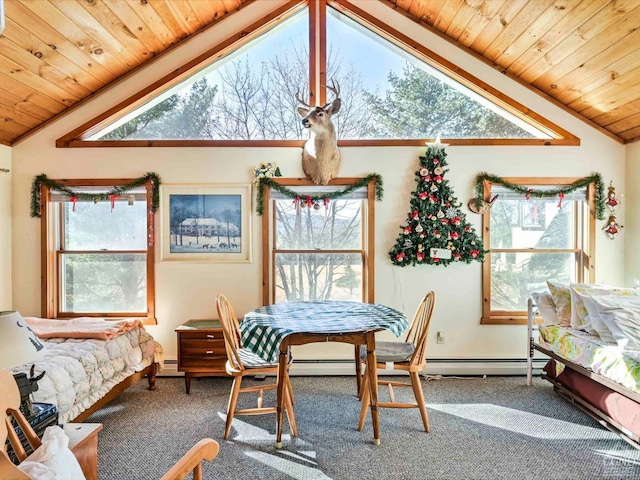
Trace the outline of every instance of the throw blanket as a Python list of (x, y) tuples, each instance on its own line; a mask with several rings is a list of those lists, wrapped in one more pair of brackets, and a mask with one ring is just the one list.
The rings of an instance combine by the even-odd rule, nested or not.
[(109, 340), (137, 327), (143, 324), (140, 319), (131, 319), (112, 321), (108, 321), (99, 318), (83, 317), (68, 320), (52, 319), (47, 319), (32, 317), (23, 317), (29, 326), (38, 337), (42, 339), (61, 338), (76, 338), (80, 339), (87, 338), (105, 340)]

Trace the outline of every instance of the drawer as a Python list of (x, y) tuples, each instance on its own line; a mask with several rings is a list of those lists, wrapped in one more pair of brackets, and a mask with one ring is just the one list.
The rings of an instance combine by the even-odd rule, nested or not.
[(188, 339), (218, 340), (223, 341), (224, 339), (223, 335), (222, 330), (218, 331), (199, 331), (195, 330), (193, 331), (184, 331), (179, 333), (180, 338), (181, 340)]
[(219, 350), (225, 353), (225, 345), (223, 340), (215, 340), (193, 339), (181, 339), (179, 347), (181, 350), (188, 349), (215, 350)]
[(196, 356), (190, 355), (180, 357), (180, 368), (198, 367), (205, 370), (210, 369), (220, 370), (224, 371), (227, 359), (226, 356), (213, 355), (207, 356)]
[(183, 345), (180, 349), (180, 355), (183, 356), (195, 355), (204, 357), (211, 356), (221, 356), (226, 358), (226, 350), (223, 348), (213, 348), (205, 346), (196, 346), (192, 347)]

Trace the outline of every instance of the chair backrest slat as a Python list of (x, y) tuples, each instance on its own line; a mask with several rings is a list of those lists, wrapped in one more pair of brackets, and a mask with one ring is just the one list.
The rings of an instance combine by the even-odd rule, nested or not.
[(238, 352), (241, 347), (240, 340), (239, 323), (236, 315), (229, 301), (223, 294), (219, 294), (216, 299), (216, 306), (220, 322), (222, 327), (227, 357), (232, 366), (238, 370), (244, 370), (244, 366)]
[[(2, 387), (0, 390), (0, 410), (5, 420), (0, 420), (0, 455), (7, 455), (3, 450), (7, 437), (20, 463), (27, 458), (27, 453), (16, 432), (14, 423), (11, 420), (12, 417), (21, 429), (33, 451), (41, 446), (41, 441), (29, 423), (20, 410), (20, 396), (19, 389), (15, 381), (11, 372), (6, 370), (0, 370), (0, 384)], [(0, 478), (24, 478), (19, 476), (15, 477), (9, 475), (5, 476), (5, 469), (9, 468), (8, 458), (4, 457), (0, 460)]]
[(429, 328), (435, 304), (435, 292), (430, 291), (423, 298), (417, 309), (411, 326), (407, 334), (406, 341), (414, 344), (414, 352), (409, 362), (412, 365), (418, 365), (424, 361)]

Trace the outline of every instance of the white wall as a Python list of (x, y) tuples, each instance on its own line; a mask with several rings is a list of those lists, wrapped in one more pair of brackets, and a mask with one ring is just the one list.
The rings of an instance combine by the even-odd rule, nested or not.
[(625, 281), (627, 285), (631, 285), (634, 278), (640, 278), (640, 250), (637, 246), (640, 241), (640, 202), (640, 192), (638, 186), (640, 183), (640, 142), (635, 142), (626, 146), (626, 174), (624, 184), (620, 184), (621, 188), (616, 190), (622, 194), (621, 200), (623, 206), (626, 206), (626, 213), (623, 232), (626, 237), (625, 262)]
[[(38, 315), (40, 302), (39, 222), (29, 217), (29, 187), (34, 174), (45, 173), (51, 178), (138, 177), (148, 171), (157, 171), (165, 184), (186, 183), (250, 183), (250, 167), (262, 161), (277, 161), (285, 177), (302, 177), (299, 148), (173, 148), (55, 149), (55, 140), (208, 48), (240, 26), (226, 22), (182, 46), (153, 65), (14, 147), (13, 303), (23, 314)], [(410, 193), (415, 189), (414, 172), (427, 147), (354, 147), (342, 149), (341, 176), (362, 176), (374, 172), (381, 174), (384, 181), (384, 200), (376, 204), (376, 301), (400, 309), (410, 316), (424, 293), (431, 288), (437, 292), (437, 303), (427, 357), (464, 359), (483, 358), (524, 358), (526, 350), (525, 326), (481, 326), (481, 264), (394, 268), (387, 255), (408, 212)], [(625, 148), (487, 66), (376, 2), (358, 1), (359, 5), (523, 104), (580, 137), (583, 143), (578, 147), (451, 147), (447, 149), (450, 171), (447, 177), (463, 206), (472, 195), (475, 175), (483, 171), (502, 176), (586, 176), (596, 171), (617, 185), (624, 185)], [(163, 344), (168, 360), (176, 357), (174, 328), (189, 318), (205, 318), (215, 315), (214, 299), (218, 292), (225, 292), (240, 315), (260, 305), (261, 287), (260, 217), (253, 213), (253, 264), (158, 263), (156, 270), (158, 325), (148, 329)], [(598, 222), (596, 280), (616, 285), (624, 282), (624, 232), (613, 244), (601, 232)], [(351, 358), (351, 348), (308, 346), (296, 353), (296, 358)], [(248, 24), (279, 2), (256, 2), (243, 10), (253, 18), (245, 17)], [(434, 343), (437, 330), (445, 330), (447, 343), (440, 345)], [(481, 218), (462, 208), (479, 232)], [(160, 225), (158, 217), (156, 224), (158, 260), (160, 245), (158, 231)]]
[(5, 310), (10, 310), (12, 306), (11, 257), (11, 179), (12, 149), (0, 144), (0, 169), (5, 170), (9, 170), (9, 172), (0, 171), (0, 311)]

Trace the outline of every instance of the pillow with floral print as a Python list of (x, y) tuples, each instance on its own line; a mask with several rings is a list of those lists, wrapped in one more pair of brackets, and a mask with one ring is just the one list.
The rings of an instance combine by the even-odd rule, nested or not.
[(558, 325), (565, 327), (571, 327), (571, 298), (569, 285), (550, 281), (547, 281), (547, 285), (551, 294), (556, 310), (556, 315), (558, 319)]

